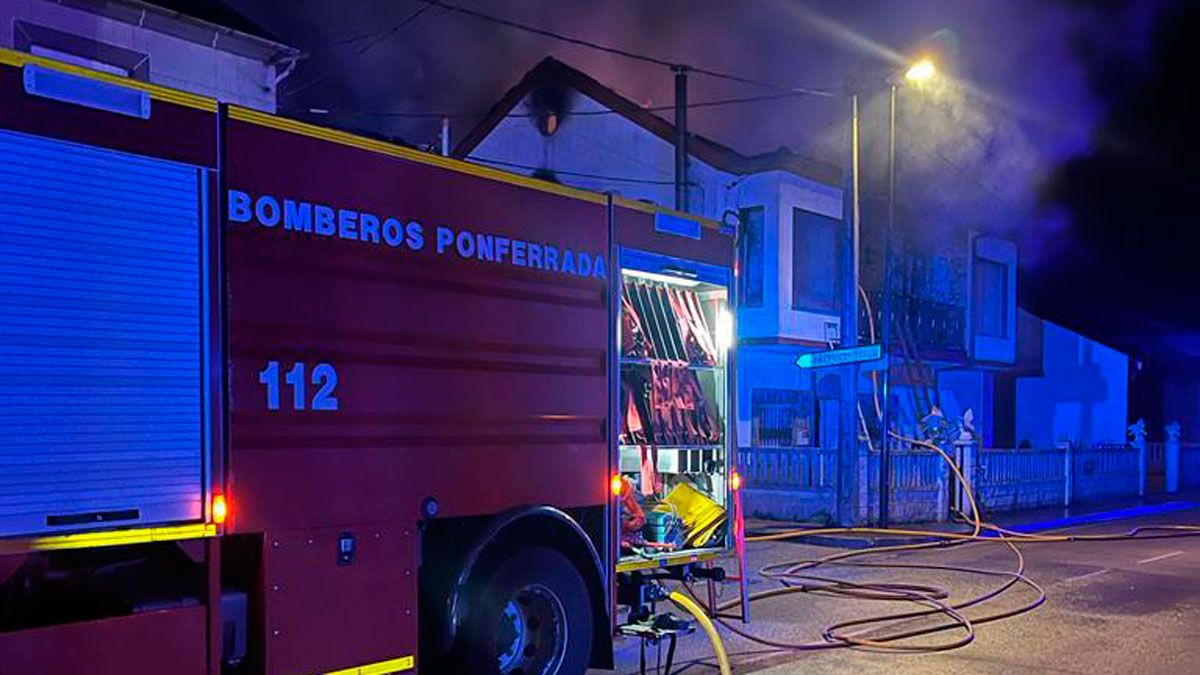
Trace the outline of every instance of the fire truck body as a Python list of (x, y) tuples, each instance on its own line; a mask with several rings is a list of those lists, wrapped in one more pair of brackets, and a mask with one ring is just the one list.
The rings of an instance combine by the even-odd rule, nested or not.
[[(618, 579), (632, 570), (687, 564), (719, 554), (728, 539), (715, 520), (711, 537), (657, 554), (623, 555), (612, 477), (643, 471), (651, 439), (623, 442), (622, 371), (644, 365), (620, 352), (622, 287), (629, 269), (659, 285), (699, 286), (681, 311), (702, 325), (728, 319), (734, 254), (732, 231), (606, 195), (588, 193), (6, 51), (0, 59), (0, 142), (21, 152), (0, 169), (0, 226), (21, 225), (0, 236), (0, 316), (24, 318), (0, 330), (0, 398), (3, 402), (0, 493), (0, 672), (16, 675), (67, 672), (275, 673), (440, 671), (485, 659), (489, 667), (558, 664), (565, 670), (610, 663)], [(707, 414), (722, 430), (700, 442), (679, 432), (675, 457), (694, 457), (698, 475), (712, 504), (725, 505), (730, 442), (729, 363), (724, 355), (704, 366), (674, 362), (716, 406)], [(480, 616), (495, 624), (514, 608), (511, 595), (529, 614), (489, 637)], [(540, 638), (528, 617), (545, 618)]]

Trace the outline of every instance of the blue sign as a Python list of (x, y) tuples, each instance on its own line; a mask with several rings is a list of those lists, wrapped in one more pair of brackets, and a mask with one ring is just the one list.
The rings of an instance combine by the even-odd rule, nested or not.
[(801, 354), (796, 361), (796, 365), (803, 369), (824, 368), (879, 360), (883, 357), (882, 344), (874, 344), (856, 347), (819, 352)]
[(702, 227), (699, 221), (686, 218), (667, 213), (655, 213), (654, 221), (655, 231), (698, 240), (702, 239)]

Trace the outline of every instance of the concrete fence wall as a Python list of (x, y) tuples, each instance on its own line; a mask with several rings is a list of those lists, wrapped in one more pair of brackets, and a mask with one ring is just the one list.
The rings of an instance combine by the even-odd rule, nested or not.
[[(949, 467), (939, 453), (916, 446), (900, 445), (891, 449), (891, 477), (889, 506), (890, 520), (894, 522), (909, 522), (943, 520), (948, 512), (947, 500)], [(879, 452), (871, 452), (869, 458), (869, 512), (874, 518), (879, 508)]]
[(1005, 449), (985, 448), (980, 453), (973, 481), (981, 508), (985, 513), (1061, 505), (1064, 503), (1066, 482), (1066, 459), (1064, 449)]
[[(1123, 444), (1099, 444), (1083, 449), (1065, 447), (1018, 449), (985, 448), (977, 452), (969, 478), (984, 514), (1034, 508), (1040, 508), (1139, 495), (1139, 448)], [(749, 516), (787, 520), (829, 520), (836, 511), (836, 450), (809, 448), (744, 448), (739, 451), (739, 468), (746, 480), (746, 508)], [(939, 454), (921, 447), (899, 444), (891, 450), (890, 512), (893, 523), (945, 520), (949, 515), (952, 472)], [(869, 521), (879, 513), (879, 453), (874, 451), (867, 456), (867, 511)], [(1182, 474), (1200, 483), (1200, 445), (1184, 447)]]
[(745, 481), (745, 507), (747, 516), (785, 520), (806, 520), (831, 521), (836, 511), (836, 471), (837, 449), (804, 447), (784, 448), (739, 448), (739, 469)]
[(1138, 450), (1132, 446), (1123, 444), (1099, 444), (1089, 448), (1075, 451), (1073, 457), (1072, 501), (1084, 502), (1120, 497), (1136, 496), (1139, 492), (1139, 457)]

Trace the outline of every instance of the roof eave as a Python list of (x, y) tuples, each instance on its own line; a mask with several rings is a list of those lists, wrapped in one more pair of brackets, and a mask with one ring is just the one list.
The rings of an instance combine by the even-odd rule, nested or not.
[(139, 0), (57, 0), (60, 4), (132, 25), (143, 27), (194, 43), (221, 49), (238, 55), (271, 63), (278, 63), (300, 58), (302, 53), (300, 49), (269, 39), (248, 33)]

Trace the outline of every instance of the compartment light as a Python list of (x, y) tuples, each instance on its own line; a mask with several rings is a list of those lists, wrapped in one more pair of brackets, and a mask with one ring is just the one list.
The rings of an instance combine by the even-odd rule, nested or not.
[(734, 328), (733, 323), (733, 316), (727, 309), (723, 309), (718, 314), (716, 320), (716, 337), (718, 348), (722, 351), (728, 351), (733, 345)]
[(213, 497), (211, 508), (212, 519), (215, 524), (224, 524), (228, 515), (228, 507), (225, 495), (219, 494)]
[(622, 269), (623, 274), (628, 276), (663, 282), (686, 287), (693, 287), (699, 285), (699, 281), (682, 277), (639, 270), (631, 269)]
[(623, 489), (624, 483), (620, 473), (615, 473), (610, 480), (610, 490), (613, 497), (620, 497)]

